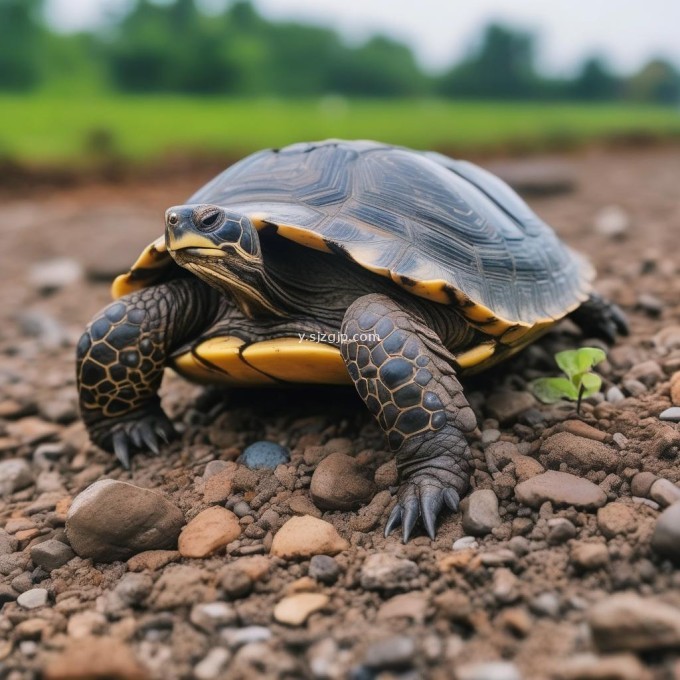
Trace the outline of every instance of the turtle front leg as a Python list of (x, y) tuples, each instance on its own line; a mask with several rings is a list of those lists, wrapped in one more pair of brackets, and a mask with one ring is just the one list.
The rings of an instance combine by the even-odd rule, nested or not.
[(161, 407), (158, 392), (167, 360), (173, 350), (195, 337), (214, 320), (218, 307), (218, 294), (200, 281), (193, 279), (181, 279), (146, 288), (123, 297), (104, 308), (89, 324), (77, 346), (77, 379), (81, 413), (92, 441), (105, 450), (113, 451), (124, 467), (130, 468), (130, 451), (148, 449), (158, 454), (160, 440), (167, 442), (176, 432)]
[(476, 418), (466, 400), (451, 364), (452, 357), (418, 311), (379, 294), (371, 294), (361, 298), (349, 307), (344, 317), (342, 353), (358, 392), (387, 435), (388, 444), (395, 453), (401, 484), (397, 494), (398, 501), (387, 522), (385, 536), (400, 524), (403, 528), (403, 541), (407, 542), (419, 516), (429, 536), (434, 539), (436, 519), (445, 504), (454, 512), (468, 487), (471, 470), (471, 453), (464, 435), (476, 429)]

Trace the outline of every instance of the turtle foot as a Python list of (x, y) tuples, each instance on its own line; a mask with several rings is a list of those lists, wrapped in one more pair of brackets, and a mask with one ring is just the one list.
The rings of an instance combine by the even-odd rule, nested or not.
[(150, 451), (155, 455), (159, 455), (161, 445), (169, 442), (177, 436), (176, 430), (159, 405), (141, 410), (138, 410), (116, 419), (109, 419), (91, 427), (91, 436), (94, 442), (102, 448), (113, 453), (124, 468), (129, 470), (131, 465), (131, 457), (133, 453)]
[(397, 503), (392, 510), (385, 527), (384, 536), (389, 536), (400, 524), (402, 528), (402, 537), (403, 543), (407, 543), (419, 518), (421, 518), (429, 538), (434, 540), (436, 533), (436, 521), (441, 511), (445, 505), (453, 512), (457, 511), (460, 500), (459, 492), (453, 487), (442, 482), (436, 475), (425, 473), (416, 475), (401, 485), (397, 493)]

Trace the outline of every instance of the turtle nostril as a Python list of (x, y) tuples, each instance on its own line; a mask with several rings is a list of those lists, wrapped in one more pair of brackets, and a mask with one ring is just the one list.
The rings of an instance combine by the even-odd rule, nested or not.
[(179, 220), (177, 213), (173, 212), (168, 215), (167, 221), (169, 225), (173, 226), (177, 224)]

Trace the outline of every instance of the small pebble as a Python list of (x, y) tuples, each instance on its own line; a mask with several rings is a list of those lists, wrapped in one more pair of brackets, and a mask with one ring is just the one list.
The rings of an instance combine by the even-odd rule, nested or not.
[(235, 514), (225, 508), (218, 506), (213, 506), (201, 512), (183, 528), (178, 541), (178, 550), (183, 557), (203, 558), (212, 554), (236, 540), (241, 534), (241, 528)]
[(277, 622), (292, 626), (298, 626), (303, 625), (311, 614), (325, 607), (328, 603), (330, 599), (328, 595), (320, 593), (314, 593), (302, 592), (283, 598), (275, 607), (273, 613), (274, 618)]
[(609, 562), (609, 554), (606, 546), (602, 543), (576, 543), (571, 550), (571, 561), (578, 567), (584, 570), (595, 570), (606, 566)]
[(386, 553), (375, 553), (368, 556), (361, 567), (360, 576), (361, 587), (367, 590), (405, 590), (409, 588), (409, 581), (419, 575), (419, 569), (415, 562)]
[(214, 632), (219, 628), (234, 625), (237, 621), (238, 617), (236, 612), (230, 604), (223, 602), (210, 602), (193, 605), (189, 617), (192, 624), (206, 633), (210, 634)]
[(464, 530), (469, 534), (473, 536), (483, 536), (489, 533), (495, 528), (499, 526), (502, 522), (499, 512), (498, 499), (492, 489), (475, 490), (470, 496), (465, 499), (462, 505), (463, 513), (462, 525)]
[(274, 442), (266, 441), (260, 441), (252, 444), (246, 448), (238, 459), (237, 462), (251, 469), (275, 469), (278, 465), (287, 464), (290, 460), (290, 453), (288, 449)]
[(674, 422), (680, 422), (680, 406), (675, 406), (667, 409), (662, 412), (659, 416), (660, 420)]
[(372, 643), (366, 650), (364, 657), (363, 665), (372, 669), (391, 669), (395, 670), (407, 668), (411, 666), (416, 652), (416, 646), (414, 640), (410, 637), (402, 635), (397, 635)]
[(552, 545), (559, 545), (575, 537), (576, 533), (576, 528), (572, 522), (565, 518), (558, 517), (548, 520), (548, 526), (549, 530), (547, 538), (548, 543)]
[(624, 393), (616, 386), (612, 386), (606, 391), (605, 397), (607, 401), (613, 404), (619, 403), (625, 399)]
[(0, 555), (8, 555), (15, 552), (18, 547), (18, 539), (14, 536), (10, 535), (8, 532), (1, 528), (0, 529)]
[(458, 666), (456, 670), (456, 680), (522, 680), (519, 670), (513, 663), (507, 662), (498, 661), (492, 662), (470, 663)]
[(254, 625), (236, 629), (230, 628), (224, 629), (221, 633), (221, 637), (233, 648), (237, 648), (247, 644), (261, 642), (265, 642), (272, 637), (272, 633), (268, 628), (261, 626)]
[(652, 549), (658, 554), (671, 560), (680, 566), (680, 502), (676, 502), (661, 513), (658, 517), (652, 538), (651, 545)]
[(602, 236), (614, 239), (623, 237), (628, 231), (631, 225), (631, 218), (625, 209), (618, 205), (609, 205), (600, 209), (595, 216), (593, 226), (596, 233)]
[(39, 543), (32, 547), (30, 552), (33, 563), (38, 566), (42, 567), (49, 572), (62, 566), (75, 557), (75, 554), (69, 546), (57, 540), (52, 539)]
[(20, 594), (17, 599), (17, 603), (22, 607), (26, 609), (33, 609), (41, 607), (47, 604), (48, 598), (48, 591), (43, 588), (35, 588)]
[(340, 568), (335, 559), (326, 555), (316, 555), (311, 558), (308, 573), (310, 577), (327, 585), (332, 585), (337, 579), (340, 573)]
[(76, 260), (69, 258), (56, 258), (54, 259), (40, 262), (32, 266), (29, 271), (29, 281), (33, 287), (44, 293), (54, 291), (71, 284), (78, 282), (83, 276), (83, 269), (80, 263)]
[(464, 550), (469, 548), (476, 549), (479, 545), (477, 541), (475, 536), (465, 536), (454, 541), (452, 547), (453, 550), (456, 551)]
[(240, 518), (250, 515), (253, 515), (253, 511), (250, 505), (244, 501), (239, 501), (234, 505), (232, 509), (234, 513)]
[(197, 663), (194, 669), (194, 675), (197, 680), (213, 680), (222, 676), (231, 656), (230, 652), (226, 649), (221, 647), (213, 647), (203, 659)]
[(660, 478), (655, 481), (649, 490), (649, 497), (653, 500), (659, 503), (662, 507), (666, 507), (680, 501), (680, 487), (666, 479)]
[(274, 536), (271, 548), (271, 554), (284, 559), (306, 559), (318, 554), (335, 555), (349, 548), (349, 543), (340, 536), (334, 526), (323, 520), (310, 516), (296, 516), (288, 520), (278, 531)]
[(32, 484), (34, 480), (32, 471), (30, 466), (25, 459), (18, 458), (5, 460), (0, 462), (0, 497), (14, 493)]

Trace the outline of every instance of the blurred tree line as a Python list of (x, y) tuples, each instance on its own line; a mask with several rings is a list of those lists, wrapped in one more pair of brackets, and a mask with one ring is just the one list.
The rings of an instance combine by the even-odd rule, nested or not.
[(463, 60), (441, 75), (431, 75), (421, 70), (408, 46), (379, 35), (358, 46), (348, 46), (333, 30), (307, 25), (273, 22), (264, 19), (247, 0), (240, 0), (216, 14), (204, 14), (195, 0), (154, 1), (137, 0), (125, 16), (95, 31), (66, 35), (53, 32), (44, 17), (44, 0), (0, 0), (0, 91), (26, 91), (40, 88), (62, 92), (109, 90), (132, 93), (167, 92), (171, 93), (298, 96), (328, 94), (371, 97), (441, 96), (458, 99), (555, 100), (603, 101), (624, 100), (676, 105), (680, 100), (680, 75), (673, 65), (661, 59), (652, 60), (639, 71), (625, 78), (614, 74), (600, 57), (587, 58), (573, 79), (547, 78), (536, 67), (536, 36), (498, 24), (489, 25)]

